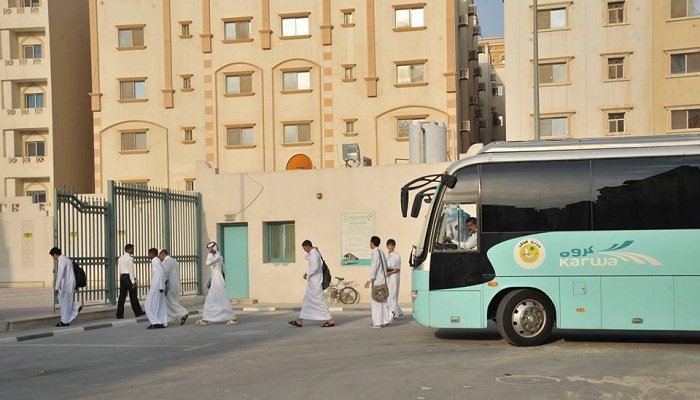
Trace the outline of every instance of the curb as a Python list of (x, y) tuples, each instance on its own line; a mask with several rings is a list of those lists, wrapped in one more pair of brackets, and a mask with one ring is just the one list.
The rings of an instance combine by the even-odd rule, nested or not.
[[(301, 306), (290, 307), (233, 307), (233, 311), (254, 312), (271, 312), (278, 311), (293, 312), (297, 312), (301, 310)], [(329, 307), (329, 312), (349, 312), (353, 311), (360, 312), (371, 312), (371, 307)], [(412, 313), (412, 307), (402, 307), (402, 310), (407, 314)]]

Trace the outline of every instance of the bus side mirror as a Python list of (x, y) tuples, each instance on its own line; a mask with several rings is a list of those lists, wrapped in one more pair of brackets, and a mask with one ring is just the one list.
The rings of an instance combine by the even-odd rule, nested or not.
[(416, 218), (419, 216), (424, 196), (423, 192), (419, 192), (415, 197), (413, 203), (411, 211), (411, 217)]
[(409, 194), (408, 190), (402, 188), (401, 193), (401, 209), (403, 218), (407, 217), (408, 208)]
[(446, 186), (451, 189), (453, 189), (456, 185), (457, 181), (457, 177), (453, 175), (452, 175), (445, 174), (441, 175), (441, 182)]

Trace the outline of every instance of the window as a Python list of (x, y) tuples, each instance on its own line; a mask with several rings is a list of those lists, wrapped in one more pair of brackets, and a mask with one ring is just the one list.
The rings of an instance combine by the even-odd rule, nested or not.
[(120, 100), (128, 101), (133, 100), (146, 100), (146, 88), (145, 79), (139, 79), (137, 80), (122, 80), (120, 83)]
[(551, 117), (549, 118), (541, 118), (539, 123), (540, 129), (540, 133), (541, 137), (546, 138), (561, 138), (569, 136), (568, 127), (568, 117)]
[(283, 90), (286, 91), (307, 90), (311, 90), (310, 74), (310, 70), (304, 71), (295, 71), (283, 72)]
[(492, 116), (492, 122), (493, 126), (498, 127), (500, 127), (504, 125), (504, 116), (500, 115), (496, 114), (498, 113), (493, 113)]
[(125, 152), (134, 151), (143, 151), (147, 150), (147, 133), (144, 131), (136, 131), (132, 132), (121, 132), (121, 150)]
[(309, 18), (307, 14), (306, 16), (286, 17), (282, 17), (282, 37), (305, 37), (310, 35), (309, 26)]
[(191, 91), (192, 89), (192, 84), (191, 79), (192, 75), (183, 75), (181, 76), (182, 80), (182, 89), (185, 91)]
[(409, 63), (403, 64), (397, 63), (396, 68), (396, 85), (408, 85), (418, 83), (425, 83), (425, 61), (420, 63)]
[(700, 0), (671, 0), (671, 18), (679, 18), (695, 16), (700, 16)]
[(191, 21), (182, 21), (180, 22), (181, 26), (181, 32), (180, 37), (183, 38), (191, 38), (192, 36), (190, 32), (190, 27)]
[(501, 84), (492, 87), (492, 95), (495, 96), (503, 96), (504, 94), (504, 86)]
[(226, 94), (229, 95), (252, 94), (252, 73), (242, 73), (235, 75), (230, 75), (226, 76)]
[(608, 80), (619, 80), (625, 78), (625, 57), (611, 57), (607, 59), (608, 75)]
[(671, 74), (674, 75), (694, 73), (700, 73), (700, 51), (695, 51), (693, 52), (674, 54), (671, 55)]
[(39, 44), (34, 44), (32, 45), (24, 45), (23, 47), (23, 51), (24, 59), (41, 59), (42, 57), (42, 46)]
[(21, 0), (21, 3), (23, 7), (39, 7), (41, 4), (40, 0)]
[(700, 107), (695, 109), (677, 110), (671, 110), (671, 130), (700, 129)]
[(45, 190), (30, 190), (26, 192), (27, 196), (32, 198), (32, 202), (35, 203), (46, 203), (47, 201), (47, 195)]
[[(120, 182), (121, 184), (139, 189), (148, 189), (148, 181), (146, 180), (131, 180), (127, 181), (122, 181)], [(144, 200), (142, 201), (146, 202), (149, 200)]]
[(249, 41), (252, 39), (251, 34), (251, 18), (247, 17), (244, 19), (240, 19), (224, 20), (224, 41)]
[(396, 7), (400, 7), (395, 9), (395, 28), (400, 29), (421, 28), (425, 26), (424, 17), (424, 7), (409, 7), (405, 8), (400, 6), (394, 6)]
[(568, 81), (567, 73), (568, 67), (566, 62), (558, 62), (554, 63), (539, 64), (539, 74), (540, 84), (562, 84)]
[(254, 136), (254, 129), (252, 125), (250, 126), (243, 126), (227, 127), (227, 146), (251, 146), (255, 145)]
[(609, 112), (608, 115), (608, 132), (614, 134), (619, 134), (625, 132), (625, 112)]
[(343, 81), (346, 82), (351, 82), (356, 80), (355, 75), (355, 64), (343, 64)]
[(187, 142), (194, 142), (193, 134), (193, 130), (194, 128), (189, 127), (187, 128), (183, 128), (184, 136), (184, 141)]
[(537, 17), (538, 30), (547, 30), (562, 29), (567, 28), (567, 8), (555, 8), (557, 9), (542, 10), (538, 10)]
[(194, 191), (195, 189), (194, 183), (194, 179), (186, 179), (184, 180), (185, 184), (185, 190), (188, 191)]
[(123, 49), (144, 48), (144, 31), (142, 26), (140, 27), (126, 27), (118, 29), (118, 34), (119, 48)]
[(358, 119), (346, 119), (344, 120), (345, 124), (345, 133), (346, 135), (350, 134), (351, 135), (356, 133), (355, 127), (355, 123)]
[(25, 152), (24, 157), (41, 157), (45, 156), (45, 141), (26, 141), (25, 144)]
[(310, 123), (301, 123), (297, 124), (284, 124), (284, 143), (296, 143), (311, 142), (311, 136)]
[(625, 23), (625, 1), (612, 1), (607, 3), (608, 18), (607, 23), (611, 25), (614, 24), (620, 24)]
[(343, 14), (341, 26), (344, 27), (350, 27), (354, 26), (354, 21), (353, 17), (354, 9), (342, 9), (341, 11)]
[(265, 252), (264, 257), (264, 261), (268, 263), (290, 263), (295, 262), (295, 250), (296, 246), (295, 233), (295, 225), (294, 221), (287, 221), (285, 222), (268, 222), (264, 223), (264, 246)]
[(24, 108), (31, 109), (35, 109), (44, 108), (44, 93), (26, 93), (24, 96)]
[(700, 159), (696, 156), (689, 157), (592, 160), (592, 185), (594, 192), (593, 217), (593, 230), (641, 230), (674, 229), (700, 229), (700, 213), (697, 207), (700, 202)]
[(427, 118), (427, 115), (423, 116), (397, 118), (397, 138), (408, 138), (411, 125), (415, 122), (420, 122)]
[(591, 204), (592, 196), (590, 184), (590, 172), (589, 161), (549, 161), (545, 162), (533, 162), (486, 164), (481, 167), (482, 227), (483, 233), (545, 232), (550, 231), (576, 231), (589, 230), (591, 223)]

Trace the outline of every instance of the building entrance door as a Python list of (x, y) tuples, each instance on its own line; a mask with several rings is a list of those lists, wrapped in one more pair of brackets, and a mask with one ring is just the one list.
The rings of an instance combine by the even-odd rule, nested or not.
[(221, 231), (222, 238), (221, 242), (223, 245), (221, 251), (224, 258), (226, 273), (226, 286), (230, 298), (239, 299), (245, 299), (249, 298), (249, 280), (248, 237), (248, 228), (247, 224), (228, 224), (222, 226)]

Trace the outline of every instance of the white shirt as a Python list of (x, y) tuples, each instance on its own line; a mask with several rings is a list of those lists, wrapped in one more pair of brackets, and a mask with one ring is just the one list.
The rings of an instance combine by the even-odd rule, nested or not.
[(473, 251), (477, 250), (477, 233), (476, 231), (473, 233), (471, 233), (466, 241), (465, 245), (465, 249)]
[(129, 274), (130, 279), (133, 285), (135, 282), (134, 269), (134, 265), (133, 256), (127, 252), (118, 259), (118, 271), (119, 275), (124, 274)]
[(393, 251), (387, 254), (387, 267), (390, 269), (400, 270), (401, 259), (400, 255), (397, 252)]

